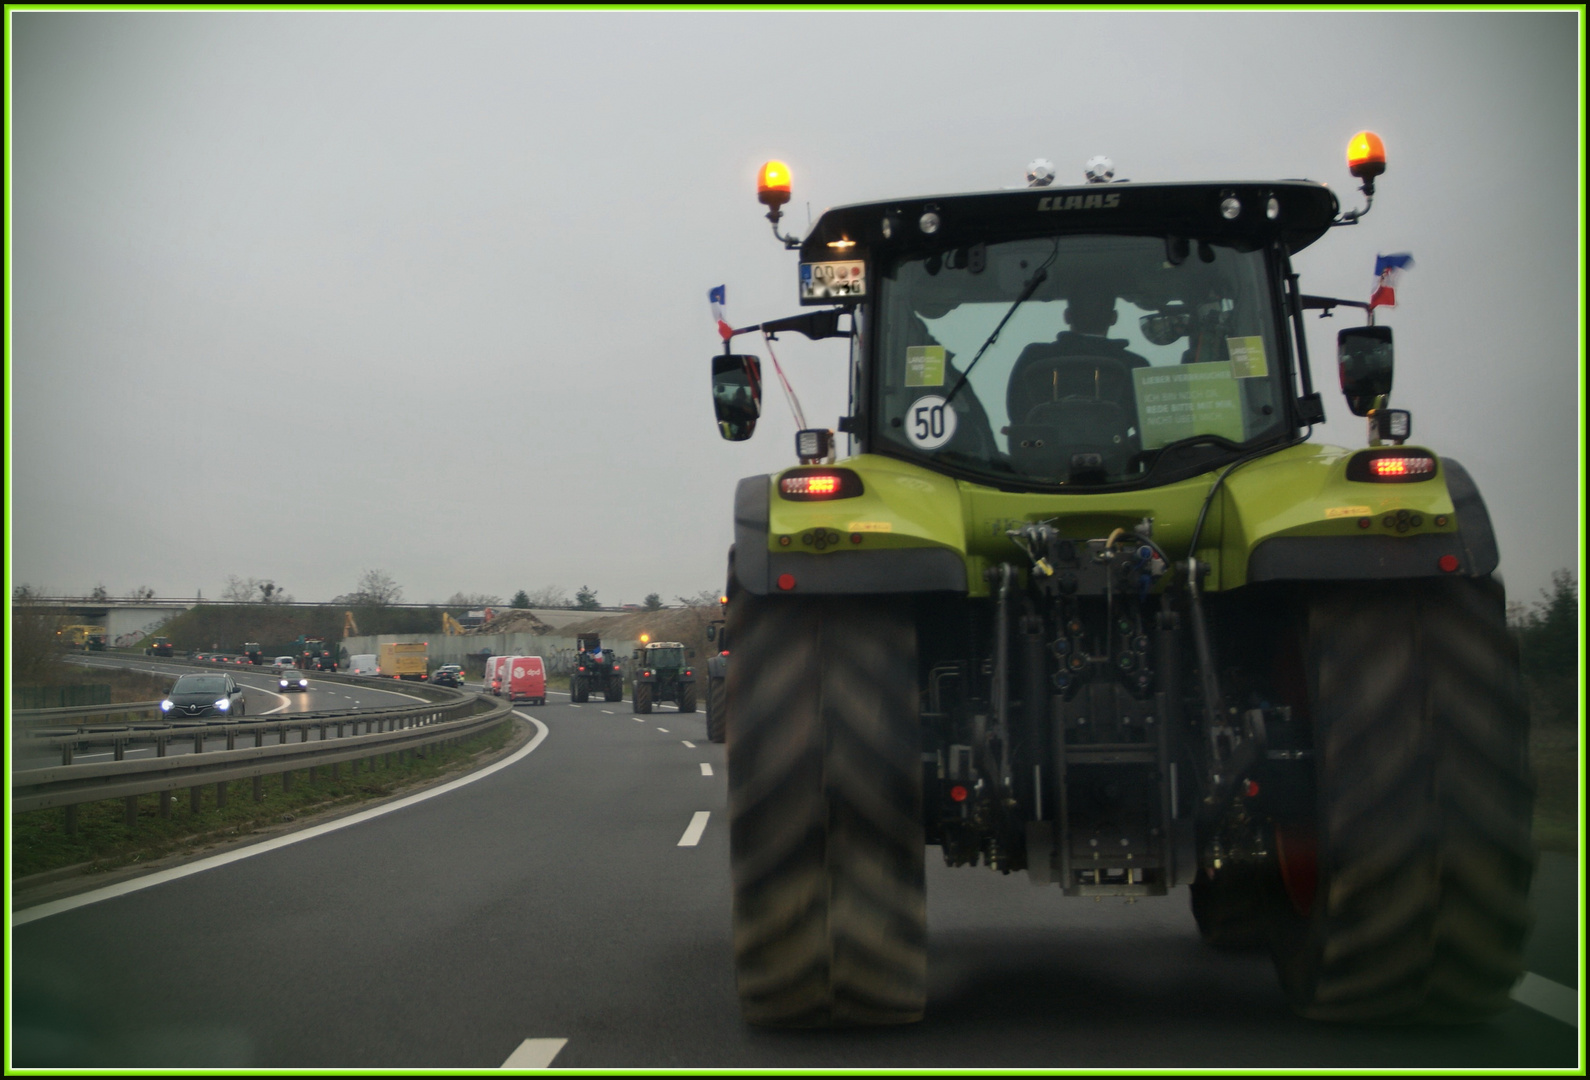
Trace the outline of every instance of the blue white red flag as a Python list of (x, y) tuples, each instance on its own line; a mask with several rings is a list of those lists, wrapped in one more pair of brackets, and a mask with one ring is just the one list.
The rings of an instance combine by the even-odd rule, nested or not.
[(1389, 255), (1377, 255), (1375, 267), (1375, 285), (1368, 305), (1371, 310), (1379, 306), (1396, 307), (1395, 289), (1402, 272), (1413, 266), (1413, 257), (1408, 252)]
[(725, 318), (724, 311), (726, 292), (726, 286), (720, 285), (710, 290), (709, 295), (713, 316), (717, 323), (718, 331), (723, 341), (728, 341), (732, 336), (733, 332), (732, 328)]

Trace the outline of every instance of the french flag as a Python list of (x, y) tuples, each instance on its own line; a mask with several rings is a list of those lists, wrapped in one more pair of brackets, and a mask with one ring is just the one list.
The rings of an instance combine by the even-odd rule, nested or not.
[(720, 285), (710, 290), (709, 295), (713, 316), (717, 323), (718, 331), (723, 341), (728, 341), (733, 335), (733, 329), (724, 317), (724, 305), (726, 301), (726, 286)]
[(1375, 285), (1368, 305), (1371, 310), (1379, 306), (1396, 307), (1395, 287), (1403, 271), (1413, 266), (1413, 258), (1409, 252), (1389, 255), (1377, 255), (1375, 267)]

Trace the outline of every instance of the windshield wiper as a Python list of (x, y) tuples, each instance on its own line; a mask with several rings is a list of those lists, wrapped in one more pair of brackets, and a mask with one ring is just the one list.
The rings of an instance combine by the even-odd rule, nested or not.
[(1053, 262), (1058, 252), (1058, 236), (1055, 241), (1055, 247), (1048, 258), (1035, 271), (1025, 284), (1022, 291), (976, 354), (945, 399), (945, 407), (949, 406), (958, 392), (966, 383), (971, 371), (999, 336), (1005, 326), (1018, 308), (1032, 296), (1040, 284), (1047, 280), (1047, 266)]

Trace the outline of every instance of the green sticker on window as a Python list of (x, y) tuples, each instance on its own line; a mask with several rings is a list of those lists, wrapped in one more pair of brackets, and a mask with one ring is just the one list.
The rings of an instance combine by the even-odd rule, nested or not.
[(908, 387), (944, 386), (945, 351), (943, 346), (907, 346), (904, 383)]
[(1262, 337), (1256, 336), (1228, 337), (1226, 341), (1233, 375), (1240, 379), (1266, 376), (1268, 372)]
[(1214, 434), (1238, 443), (1244, 440), (1240, 387), (1233, 374), (1234, 362), (1212, 362), (1165, 367), (1136, 368), (1133, 373), (1143, 449), (1154, 449), (1193, 435)]

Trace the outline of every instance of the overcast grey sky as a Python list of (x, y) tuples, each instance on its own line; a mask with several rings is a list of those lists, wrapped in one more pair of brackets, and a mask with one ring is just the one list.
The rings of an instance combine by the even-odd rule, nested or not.
[[(793, 464), (789, 410), (774, 396), (752, 442), (722, 443), (712, 422), (707, 361), (718, 345), (705, 293), (722, 283), (736, 325), (796, 313), (796, 260), (773, 241), (754, 194), (755, 168), (771, 156), (791, 163), (796, 229), (826, 206), (890, 196), (1006, 187), (1034, 156), (1055, 161), (1061, 183), (1079, 182), (1086, 158), (1107, 153), (1132, 180), (1314, 178), (1358, 206), (1343, 148), (1361, 127), (1384, 137), (1390, 165), (1364, 223), (1333, 231), (1298, 259), (1307, 291), (1367, 300), (1376, 253), (1411, 251), (1417, 261), (1385, 322), (1397, 331), (1396, 405), (1413, 410), (1416, 440), (1462, 461), (1477, 479), (1497, 526), (1510, 594), (1526, 601), (1580, 555), (1579, 13), (922, 11), (694, 12), (10, 12), (12, 581), (57, 589), (218, 596), (228, 576), (272, 578), (301, 601), (351, 591), (366, 568), (386, 569), (412, 600), (588, 584), (607, 605), (721, 587), (736, 478)], [(779, 354), (812, 423), (831, 427), (844, 408), (844, 347), (786, 338)], [(1310, 347), (1330, 420), (1315, 438), (1356, 447), (1365, 437), (1334, 387), (1336, 318), (1311, 325)]]

